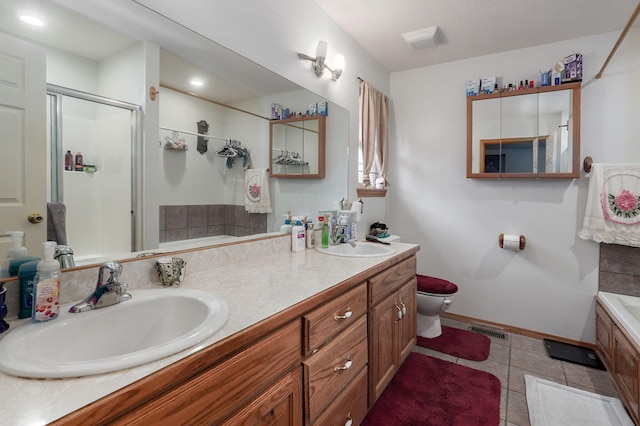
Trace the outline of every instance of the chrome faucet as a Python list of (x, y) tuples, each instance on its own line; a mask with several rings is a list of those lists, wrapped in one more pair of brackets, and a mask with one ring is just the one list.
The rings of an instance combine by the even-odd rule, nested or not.
[[(127, 292), (128, 286), (127, 284), (119, 282), (118, 279), (122, 271), (122, 265), (116, 262), (106, 262), (99, 269), (99, 275), (95, 291), (85, 300), (71, 307), (69, 312), (74, 313), (82, 312), (109, 306), (131, 299), (132, 296)], [(108, 273), (108, 277), (105, 283), (105, 277)]]

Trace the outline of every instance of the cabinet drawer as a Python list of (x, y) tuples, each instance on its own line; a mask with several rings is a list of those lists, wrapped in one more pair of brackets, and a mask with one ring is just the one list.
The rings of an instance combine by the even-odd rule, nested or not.
[(319, 351), (303, 362), (304, 370), (304, 383), (307, 399), (305, 410), (307, 423), (314, 422), (316, 418), (332, 400), (362, 369), (368, 363), (367, 330), (366, 316), (361, 316), (355, 324), (340, 334), (333, 340)]
[(209, 424), (217, 422), (242, 406), (252, 399), (280, 376), (300, 361), (301, 357), (300, 339), (301, 333), (301, 321), (295, 321), (257, 342), (239, 354), (204, 372), (187, 383), (172, 390), (139, 409), (119, 419), (115, 424), (131, 425), (170, 424)]
[(410, 279), (416, 277), (416, 258), (413, 256), (376, 275), (369, 280), (370, 304), (375, 305), (385, 298), (389, 294), (397, 289)]
[(303, 316), (305, 335), (305, 354), (308, 354), (320, 347), (327, 340), (355, 322), (360, 316), (366, 313), (367, 309), (367, 292), (366, 283), (362, 283), (353, 289)]
[(350, 419), (353, 425), (359, 425), (363, 420), (367, 412), (367, 378), (368, 372), (366, 366), (357, 376), (355, 380), (350, 384), (345, 389), (317, 420), (315, 424), (319, 426), (326, 425), (346, 425)]

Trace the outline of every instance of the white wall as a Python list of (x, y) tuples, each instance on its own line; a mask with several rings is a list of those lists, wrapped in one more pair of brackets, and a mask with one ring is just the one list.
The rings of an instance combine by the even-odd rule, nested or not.
[[(640, 74), (640, 28), (634, 27), (600, 80), (593, 79), (618, 37), (618, 33), (579, 39), (391, 74), (392, 123), (389, 204), (391, 229), (407, 241), (419, 243), (418, 273), (446, 278), (458, 284), (459, 288), (450, 312), (587, 342), (594, 342), (594, 298), (598, 283), (598, 244), (577, 238), (576, 233), (581, 230), (589, 180), (586, 176), (575, 180), (474, 180), (465, 178), (466, 142), (466, 112), (465, 83), (467, 79), (497, 75), (509, 82), (535, 78), (538, 70), (548, 68), (561, 57), (577, 52), (583, 53), (584, 73), (582, 92), (581, 158), (590, 154), (596, 162), (640, 162), (640, 144), (636, 141), (640, 131)], [(497, 246), (498, 234), (524, 234), (527, 239), (527, 249), (518, 253), (502, 250)]]
[[(389, 94), (389, 73), (375, 61), (313, 1), (280, 0), (276, 3), (263, 1), (191, 0), (178, 2), (171, 0), (140, 0), (139, 2), (164, 15), (315, 93), (349, 110), (349, 173), (352, 177), (349, 182), (349, 198), (355, 199), (356, 182), (358, 134), (358, 77), (365, 79), (385, 94)], [(318, 40), (328, 41), (327, 63), (331, 65), (336, 54), (344, 54), (346, 63), (343, 75), (335, 83), (328, 78), (317, 78), (311, 69), (310, 63), (297, 58), (297, 52), (314, 55)]]

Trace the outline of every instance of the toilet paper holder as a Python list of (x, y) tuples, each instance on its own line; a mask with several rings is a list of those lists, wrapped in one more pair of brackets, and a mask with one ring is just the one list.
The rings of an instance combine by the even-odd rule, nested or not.
[[(524, 250), (526, 246), (526, 239), (524, 235), (519, 235), (519, 250)], [(506, 234), (502, 233), (499, 236), (498, 243), (499, 241), (499, 246), (502, 250), (504, 247), (504, 239), (505, 235)]]

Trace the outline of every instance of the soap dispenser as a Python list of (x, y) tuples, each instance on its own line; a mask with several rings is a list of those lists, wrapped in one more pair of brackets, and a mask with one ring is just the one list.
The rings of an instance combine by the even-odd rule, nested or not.
[(8, 249), (6, 259), (2, 263), (0, 267), (0, 278), (6, 278), (11, 276), (9, 271), (10, 267), (12, 261), (16, 259), (27, 255), (27, 251), (26, 247), (23, 247), (22, 244), (24, 232), (20, 231), (8, 231), (7, 234), (11, 236), (12, 240), (12, 247)]
[(34, 279), (33, 289), (32, 318), (33, 322), (43, 322), (51, 320), (55, 318), (59, 315), (60, 305), (60, 265), (58, 261), (54, 259), (54, 255), (57, 243), (52, 241), (43, 242), (45, 258), (37, 264), (37, 272)]

